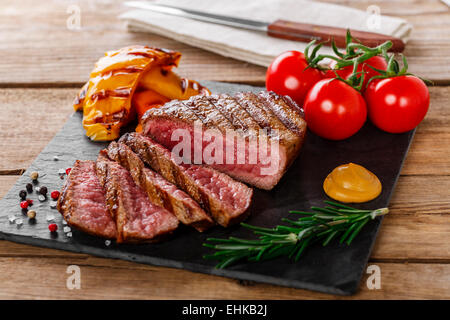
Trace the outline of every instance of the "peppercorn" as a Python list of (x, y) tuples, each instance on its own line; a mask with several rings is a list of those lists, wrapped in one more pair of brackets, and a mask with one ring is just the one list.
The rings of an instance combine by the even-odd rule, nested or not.
[(29, 210), (27, 213), (28, 218), (33, 219), (35, 219), (36, 215), (36, 211), (32, 210)]
[(30, 183), (28, 183), (27, 182), (26, 187), (28, 193), (32, 193), (33, 191), (33, 185)]
[(50, 224), (48, 226), (49, 231), (53, 233), (54, 232), (56, 232), (58, 228), (56, 224), (54, 223)]
[(20, 196), (21, 200), (25, 200), (27, 195), (27, 192), (25, 190), (21, 190), (19, 193), (19, 198)]
[(71, 171), (71, 168), (67, 168), (65, 171), (67, 176), (68, 175), (69, 175)]
[(27, 209), (29, 205), (28, 201), (25, 200), (25, 201), (20, 202), (20, 207), (23, 209)]
[(42, 186), (39, 191), (40, 194), (46, 196), (46, 195), (48, 191), (47, 187), (43, 186)]
[(56, 190), (55, 190), (51, 192), (51, 197), (53, 200), (57, 200), (59, 198), (60, 194), (60, 192)]
[(34, 171), (32, 172), (31, 172), (30, 176), (33, 181), (37, 180), (39, 176), (38, 172)]
[(33, 204), (33, 200), (31, 199), (26, 199), (26, 201), (27, 201), (29, 206), (32, 206)]

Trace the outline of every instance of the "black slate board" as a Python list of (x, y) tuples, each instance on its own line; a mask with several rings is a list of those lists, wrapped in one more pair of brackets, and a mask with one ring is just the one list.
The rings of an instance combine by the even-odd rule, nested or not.
[[(0, 238), (16, 242), (96, 255), (102, 257), (123, 259), (141, 263), (185, 269), (209, 274), (344, 295), (352, 294), (356, 292), (382, 220), (378, 218), (367, 225), (350, 246), (334, 243), (324, 248), (319, 243), (306, 251), (300, 261), (296, 263), (284, 258), (258, 263), (241, 263), (223, 270), (214, 269), (215, 262), (202, 260), (202, 255), (212, 252), (201, 245), (207, 237), (252, 236), (249, 231), (239, 226), (226, 229), (216, 227), (202, 234), (182, 226), (170, 240), (156, 244), (134, 245), (119, 245), (114, 242), (107, 247), (105, 241), (74, 230), (72, 237), (67, 237), (63, 230), (62, 220), (57, 210), (50, 207), (51, 201), (39, 202), (35, 192), (29, 196), (34, 202), (33, 209), (37, 211), (37, 219), (33, 224), (22, 212), (19, 206), (19, 192), (30, 181), (29, 173), (37, 170), (41, 176), (37, 185), (46, 185), (49, 190), (60, 189), (63, 183), (57, 173), (59, 169), (70, 167), (76, 159), (95, 159), (99, 150), (108, 144), (92, 142), (85, 137), (81, 124), (81, 113), (74, 113), (64, 126), (7, 194), (0, 202)], [(326, 197), (322, 189), (322, 181), (332, 169), (341, 164), (351, 162), (360, 164), (377, 174), (383, 185), (383, 193), (376, 199), (359, 207), (364, 208), (375, 208), (387, 206), (415, 131), (396, 135), (385, 133), (367, 123), (359, 133), (347, 140), (336, 142), (325, 140), (309, 132), (299, 157), (275, 188), (271, 192), (255, 190), (250, 217), (246, 222), (256, 225), (269, 227), (279, 223), (282, 217), (287, 217), (289, 210), (308, 210), (311, 205), (321, 205)], [(258, 91), (263, 88), (214, 82), (204, 82), (215, 93), (231, 93), (237, 91)], [(59, 227), (56, 237), (48, 231), (47, 215), (53, 215)], [(23, 218), (23, 225), (19, 226), (8, 219), (12, 215)], [(55, 155), (59, 157), (58, 161), (52, 160)]]

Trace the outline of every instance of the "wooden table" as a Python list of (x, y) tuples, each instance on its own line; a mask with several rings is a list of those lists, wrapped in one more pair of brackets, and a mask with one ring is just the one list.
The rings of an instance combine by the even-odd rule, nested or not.
[[(424, 0), (408, 1), (354, 0), (330, 1), (363, 9), (372, 4), (380, 6), (382, 13), (405, 17), (415, 28), (405, 53), (408, 57), (411, 71), (432, 80), (438, 85), (430, 88), (432, 104), (429, 113), (418, 129), (391, 203), (391, 212), (384, 221), (369, 263), (381, 267), (381, 290), (368, 290), (365, 276), (361, 284), (359, 293), (352, 297), (337, 297), (313, 292), (239, 281), (173, 269), (148, 266), (129, 262), (97, 258), (86, 254), (76, 254), (0, 241), (0, 298), (77, 298), (86, 299), (109, 298), (188, 299), (311, 299), (315, 298), (384, 299), (450, 298), (450, 124), (450, 65), (450, 16), (448, 8), (439, 1)], [(147, 44), (179, 50), (184, 54), (178, 73), (190, 78), (239, 82), (263, 85), (265, 68), (226, 58), (154, 35), (129, 33), (115, 17), (122, 10), (116, 1), (83, 1), (73, 2), (57, 1), (5, 0), (0, 5), (0, 168), (0, 197), (2, 197), (63, 124), (72, 112), (71, 103), (80, 85), (85, 82), (94, 63), (105, 51), (132, 44)], [(81, 290), (67, 290), (66, 285), (66, 267), (73, 264), (81, 266)], [(77, 3), (81, 9), (81, 31), (67, 30), (68, 5)]]

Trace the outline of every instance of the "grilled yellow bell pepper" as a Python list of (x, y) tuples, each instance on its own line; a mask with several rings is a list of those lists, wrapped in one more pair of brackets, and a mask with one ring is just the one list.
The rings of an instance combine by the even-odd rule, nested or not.
[[(172, 99), (184, 99), (194, 95), (204, 93), (209, 94), (208, 90), (202, 87), (196, 82), (180, 78), (170, 70), (177, 66), (181, 57), (179, 52), (143, 46), (131, 46), (114, 51), (109, 51), (97, 62), (88, 82), (83, 86), (74, 103), (74, 110), (83, 110), (83, 125), (87, 136), (96, 141), (104, 141), (113, 140), (119, 137), (121, 127), (127, 124), (136, 117), (136, 106), (139, 107), (139, 117), (145, 112), (145, 106), (157, 106)], [(157, 96), (161, 98), (158, 103), (143, 103), (146, 98), (153, 99)], [(138, 86), (141, 98), (137, 100), (132, 98)], [(155, 93), (144, 93), (149, 90)], [(142, 78), (146, 81), (141, 84)]]

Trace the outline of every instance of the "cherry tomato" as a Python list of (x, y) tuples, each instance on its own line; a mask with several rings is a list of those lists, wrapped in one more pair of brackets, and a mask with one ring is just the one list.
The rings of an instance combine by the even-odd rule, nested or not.
[(429, 92), (427, 87), (422, 80), (414, 76), (407, 75), (383, 79), (376, 79), (370, 83), (364, 95), (368, 107), (369, 117), (373, 124), (382, 130), (392, 133), (402, 133), (413, 129), (424, 119), (429, 107)]
[(322, 137), (333, 140), (338, 140), (345, 139), (353, 135), (362, 127), (365, 122), (367, 114), (366, 103), (359, 92), (344, 82), (336, 79), (324, 79), (315, 84), (308, 93), (305, 99), (304, 107), (305, 119), (310, 130)]
[(303, 53), (296, 51), (287, 51), (278, 56), (267, 69), (266, 78), (266, 85), (267, 89), (281, 95), (288, 95), (300, 106), (302, 106), (306, 95), (310, 88), (317, 82), (323, 79), (323, 72), (317, 69), (313, 68), (306, 69), (308, 64)]
[[(383, 57), (379, 56), (374, 56), (365, 61), (365, 62), (358, 65), (357, 72), (364, 72), (364, 80), (362, 90), (364, 92), (366, 88), (367, 84), (372, 77), (379, 75), (379, 73), (367, 66), (369, 65), (377, 69), (383, 70), (387, 70), (387, 62)], [(338, 75), (344, 79), (347, 80), (352, 73), (353, 69), (353, 66), (348, 66), (338, 70), (335, 70)], [(325, 78), (335, 78), (336, 76), (333, 70), (329, 70), (325, 74)], [(332, 61), (329, 66), (332, 69), (334, 68), (337, 62), (333, 60)]]

